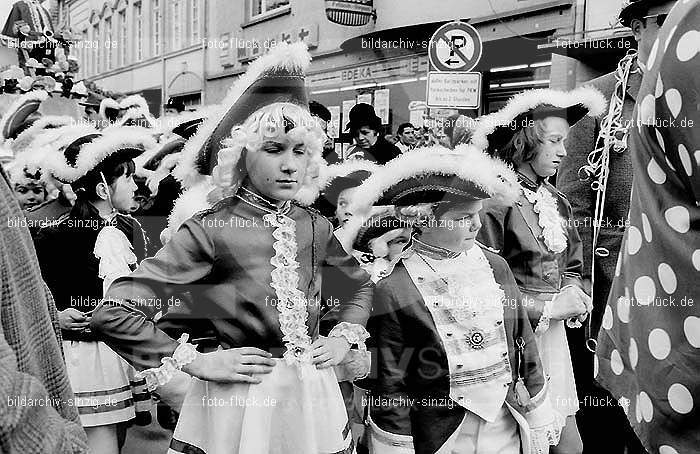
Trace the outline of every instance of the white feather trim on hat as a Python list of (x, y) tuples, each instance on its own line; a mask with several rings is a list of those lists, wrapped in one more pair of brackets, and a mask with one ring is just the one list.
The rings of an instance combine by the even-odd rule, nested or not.
[(131, 95), (127, 96), (120, 101), (119, 102), (119, 109), (125, 109), (136, 108), (148, 111), (149, 110), (147, 102), (142, 95), (134, 94), (136, 95)]
[(53, 168), (53, 175), (60, 180), (71, 183), (77, 180), (93, 169), (109, 156), (122, 149), (129, 148), (143, 148), (147, 150), (156, 146), (156, 144), (149, 131), (143, 128), (131, 127), (124, 127), (111, 131), (82, 146), (80, 150), (74, 166), (68, 166), (64, 157), (62, 165), (58, 165)]
[(168, 219), (168, 226), (161, 235), (161, 239), (163, 243), (167, 242), (182, 224), (197, 213), (211, 208), (213, 204), (208, 201), (208, 194), (217, 187), (212, 182), (210, 177), (204, 177), (199, 183), (184, 191), (182, 195), (176, 200), (171, 213)]
[(183, 155), (180, 163), (173, 172), (174, 177), (186, 188), (193, 186), (204, 177), (196, 169), (196, 162), (200, 151), (221, 121), (226, 113), (249, 87), (264, 73), (276, 69), (287, 68), (291, 70), (298, 69), (305, 71), (309, 66), (311, 59), (305, 44), (301, 42), (290, 44), (283, 42), (271, 48), (269, 52), (252, 62), (244, 74), (236, 80), (221, 103), (200, 126), (196, 134), (188, 141), (183, 150)]
[(535, 89), (522, 92), (512, 97), (499, 111), (480, 117), (474, 126), (470, 143), (483, 150), (488, 148), (488, 136), (499, 127), (508, 125), (519, 116), (541, 105), (550, 105), (560, 108), (564, 108), (581, 105), (588, 110), (588, 116), (598, 117), (605, 112), (607, 104), (606, 99), (599, 90), (591, 86), (580, 87), (570, 91), (563, 91), (551, 89)]
[(161, 134), (171, 133), (177, 127), (187, 122), (201, 118), (207, 118), (219, 111), (220, 105), (216, 104), (199, 108), (195, 111), (183, 112), (175, 116), (171, 116), (166, 118), (163, 117), (159, 118), (158, 132)]
[(119, 103), (115, 100), (111, 98), (104, 98), (100, 103), (99, 114), (103, 119), (107, 119), (106, 114), (106, 109), (108, 108), (115, 109), (119, 110), (121, 108)]
[(127, 121), (132, 120), (137, 120), (142, 117), (146, 119), (149, 124), (149, 128), (155, 128), (157, 123), (156, 119), (150, 113), (148, 109), (144, 109), (140, 107), (133, 107), (128, 109), (125, 113), (121, 115), (117, 121), (112, 125), (107, 128), (116, 128), (124, 126)]
[(29, 147), (37, 144), (37, 140), (46, 132), (52, 129), (56, 129), (63, 126), (67, 126), (74, 123), (74, 119), (69, 116), (60, 116), (51, 115), (47, 116), (43, 116), (36, 121), (28, 128), (17, 136), (17, 137), (12, 143), (11, 147), (16, 154), (20, 153)]
[(319, 196), (322, 186), (321, 176), (325, 173), (328, 166), (327, 163), (320, 154), (319, 154), (312, 157), (313, 162), (307, 168), (307, 173), (302, 184), (300, 189), (294, 197), (293, 200), (304, 206), (309, 206), (313, 204)]
[(454, 175), (465, 180), (471, 181), (481, 188), (494, 199), (505, 205), (511, 205), (519, 197), (519, 185), (515, 172), (505, 163), (472, 146), (466, 145), (460, 145), (453, 151), (441, 146), (436, 146), (418, 149), (400, 156), (388, 162), (371, 176), (358, 188), (358, 192), (364, 195), (368, 203), (375, 204), (387, 190), (399, 182), (414, 177), (431, 174), (445, 175)]
[(7, 110), (5, 110), (0, 118), (0, 134), (3, 133), (7, 123), (14, 114), (16, 114), (19, 109), (28, 102), (33, 101), (38, 101), (42, 102), (48, 98), (49, 94), (43, 90), (35, 90), (22, 94), (15, 99)]
[(364, 170), (373, 173), (382, 166), (367, 160), (353, 159), (330, 165), (325, 167), (324, 171), (321, 172), (320, 181), (321, 189), (325, 189), (336, 178), (343, 177), (360, 170)]

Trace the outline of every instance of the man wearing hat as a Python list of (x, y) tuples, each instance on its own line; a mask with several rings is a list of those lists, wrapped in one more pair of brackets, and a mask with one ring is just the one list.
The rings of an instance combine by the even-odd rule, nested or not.
[(395, 205), (402, 218), (411, 220), (414, 230), (411, 241), (388, 276), (378, 282), (373, 301), (373, 313), (370, 325), (377, 352), (378, 376), (370, 405), (371, 452), (387, 454), (486, 453), (515, 454), (547, 453), (550, 444), (558, 443), (560, 426), (549, 403), (547, 388), (531, 327), (514, 278), (505, 260), (474, 242), (481, 225), (479, 213), (484, 200), (492, 198), (505, 205), (512, 204), (518, 195), (517, 177), (505, 164), (472, 147), (461, 146), (455, 153), (443, 147), (420, 149), (401, 156), (374, 174), (359, 188), (371, 203)]
[(163, 106), (164, 110), (164, 116), (166, 117), (173, 116), (177, 115), (181, 113), (185, 110), (185, 106), (182, 100), (178, 98), (169, 98), (168, 102)]
[(102, 99), (95, 92), (89, 91), (86, 99), (77, 103), (82, 106), (83, 106), (84, 110), (82, 119), (100, 130), (103, 126), (103, 119), (100, 114), (100, 106)]
[(574, 369), (582, 406), (578, 417), (585, 448), (592, 453), (602, 451), (617, 453), (623, 452), (626, 444), (631, 452), (639, 452), (640, 447), (631, 431), (618, 429), (627, 426), (622, 409), (617, 406), (597, 405), (609, 399), (609, 394), (597, 385), (593, 379), (593, 357), (594, 343), (601, 325), (603, 313), (613, 278), (627, 220), (632, 179), (631, 153), (628, 146), (628, 131), (635, 123), (633, 113), (642, 78), (660, 27), (675, 1), (661, 0), (633, 0), (626, 3), (619, 15), (620, 24), (630, 28), (637, 43), (637, 50), (626, 55), (620, 61), (616, 70), (586, 83), (599, 89), (609, 101), (607, 114), (600, 119), (586, 118), (571, 128), (568, 141), (568, 156), (562, 161), (557, 177), (557, 186), (571, 201), (573, 212), (583, 245), (583, 278), (592, 284), (593, 310), (588, 331), (570, 331)]
[(373, 106), (364, 103), (360, 103), (353, 106), (349, 113), (349, 122), (347, 127), (350, 131), (350, 135), (354, 139), (355, 143), (354, 147), (348, 152), (348, 159), (365, 159), (379, 164), (383, 164), (400, 155), (401, 151), (393, 144), (387, 141), (381, 133), (381, 118), (376, 115)]

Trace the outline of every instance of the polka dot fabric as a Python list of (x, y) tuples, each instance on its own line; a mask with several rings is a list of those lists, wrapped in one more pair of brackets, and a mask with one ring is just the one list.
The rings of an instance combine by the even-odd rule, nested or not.
[(640, 89), (636, 115), (638, 123), (630, 129), (630, 149), (633, 157), (634, 175), (629, 217), (630, 225), (625, 234), (618, 263), (620, 269), (615, 278), (604, 315), (596, 357), (597, 380), (617, 398), (627, 396), (631, 404), (626, 414), (640, 439), (650, 454), (697, 453), (700, 449), (700, 288), (700, 76), (700, 0), (684, 0), (677, 3), (662, 28), (648, 58), (649, 65)]

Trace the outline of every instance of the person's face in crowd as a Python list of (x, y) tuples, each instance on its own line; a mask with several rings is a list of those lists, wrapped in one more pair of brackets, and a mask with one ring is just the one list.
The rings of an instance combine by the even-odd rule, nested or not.
[(358, 195), (358, 187), (352, 187), (344, 190), (339, 193), (336, 209), (336, 216), (341, 226), (346, 224), (352, 217), (356, 216), (363, 217), (368, 216), (371, 210), (371, 205), (363, 204)]
[(630, 25), (634, 37), (638, 44), (638, 51), (639, 61), (646, 65), (652, 48), (659, 31), (669, 12), (675, 3), (675, 1), (669, 1), (651, 8), (645, 13), (646, 18), (633, 19)]
[(548, 117), (542, 120), (542, 142), (537, 146), (535, 155), (533, 159), (524, 165), (530, 165), (537, 176), (544, 177), (549, 177), (555, 175), (562, 160), (567, 154), (565, 144), (569, 131), (569, 124), (565, 119), (558, 117)]
[(356, 135), (356, 139), (358, 146), (364, 149), (368, 149), (376, 144), (378, 137), (378, 132), (372, 129), (368, 126), (363, 126), (358, 129)]
[(457, 252), (461, 252), (471, 249), (475, 243), (475, 239), (481, 227), (481, 223), (479, 213), (483, 206), (483, 202), (481, 200), (469, 202), (451, 203), (445, 212), (421, 234), (420, 239), (425, 242), (432, 245), (442, 247)]
[(85, 106), (84, 111), (84, 119), (91, 124), (95, 125), (99, 125), (101, 118), (99, 114), (99, 109), (93, 106)]
[(178, 110), (174, 108), (169, 107), (164, 109), (164, 116), (169, 117), (176, 116), (179, 114)]
[(43, 185), (35, 180), (26, 179), (26, 180), (16, 184), (14, 190), (18, 201), (23, 209), (28, 209), (42, 203), (46, 200), (46, 191)]
[(399, 256), (410, 239), (411, 230), (407, 228), (405, 229), (401, 229), (401, 233), (396, 237), (391, 240), (387, 243), (389, 252), (388, 251), (387, 259), (391, 261), (392, 260)]
[(291, 140), (286, 133), (280, 136), (263, 142), (259, 150), (246, 153), (245, 165), (251, 182), (255, 189), (263, 195), (274, 200), (281, 201), (291, 200), (300, 189), (306, 175), (307, 167), (311, 158), (303, 142)]
[(323, 156), (327, 156), (326, 155), (334, 150), (334, 142), (332, 138), (328, 134), (328, 122), (327, 122), (319, 117), (313, 116), (314, 120), (316, 120), (317, 124), (323, 131), (325, 135), (326, 139), (323, 146)]
[[(122, 213), (130, 213), (138, 209), (139, 205), (135, 198), (137, 187), (133, 174), (123, 174), (114, 181), (107, 190), (111, 191), (109, 199), (114, 209)], [(97, 193), (105, 200), (109, 200), (104, 189), (104, 183), (100, 183), (99, 186), (102, 186), (103, 190), (98, 189)]]
[(410, 146), (416, 143), (416, 136), (413, 128), (408, 127), (404, 129), (403, 133), (399, 135), (399, 141), (404, 145)]

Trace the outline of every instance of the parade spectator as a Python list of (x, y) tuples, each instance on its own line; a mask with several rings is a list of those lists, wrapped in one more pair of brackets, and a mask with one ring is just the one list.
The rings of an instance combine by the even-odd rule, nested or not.
[(383, 164), (400, 155), (401, 151), (394, 145), (385, 139), (381, 132), (382, 129), (381, 118), (376, 115), (374, 109), (370, 104), (360, 103), (353, 106), (349, 113), (349, 121), (348, 128), (355, 143), (348, 153), (348, 159), (365, 159), (379, 164)]
[(415, 130), (414, 126), (410, 123), (402, 123), (397, 130), (397, 136), (398, 140), (395, 145), (397, 146), (402, 153), (409, 151), (415, 146), (416, 141), (415, 134)]
[(9, 454), (88, 454), (86, 434), (81, 427), (63, 359), (58, 317), (52, 296), (42, 279), (30, 234), (26, 228), (13, 226), (8, 220), (23, 218), (23, 214), (11, 191), (5, 173), (0, 169), (0, 217), (4, 220), (0, 225), (0, 267), (3, 271), (0, 281), (2, 290), (0, 299), (0, 451)]
[(648, 60), (639, 91), (635, 117), (639, 119), (629, 129), (629, 148), (634, 179), (631, 190), (629, 221), (620, 250), (620, 255), (598, 338), (596, 378), (623, 407), (630, 424), (648, 453), (695, 453), (700, 446), (700, 318), (698, 277), (700, 270), (700, 149), (700, 114), (697, 104), (697, 95), (700, 91), (700, 59), (697, 36), (700, 32), (700, 0), (677, 1), (660, 30)]
[(482, 219), (484, 225), (480, 232), (480, 240), (497, 251), (509, 264), (525, 300), (544, 370), (549, 379), (551, 398), (554, 408), (566, 422), (562, 432), (560, 444), (551, 450), (556, 453), (581, 453), (583, 448), (575, 417), (579, 404), (564, 323), (579, 325), (585, 319), (591, 305), (582, 281), (582, 259), (581, 240), (574, 224), (570, 204), (566, 198), (546, 180), (555, 174), (560, 161), (567, 154), (565, 144), (570, 126), (587, 115), (602, 115), (606, 99), (594, 88), (582, 88), (569, 92), (543, 89), (524, 92), (511, 98), (501, 110), (480, 118), (473, 132), (472, 140), (475, 145), (486, 147), (489, 153), (502, 159), (516, 170), (520, 187), (520, 194), (516, 204), (509, 208), (485, 202)]
[(330, 111), (325, 106), (318, 102), (312, 100), (309, 103), (309, 109), (312, 116), (318, 120), (319, 127), (321, 128), (326, 136), (326, 139), (323, 146), (323, 157), (329, 165), (337, 163), (341, 161), (341, 159), (335, 151), (334, 141), (328, 134), (328, 125), (332, 118)]
[(185, 109), (185, 105), (181, 99), (175, 98), (170, 98), (167, 103), (163, 105), (164, 112), (163, 114), (165, 117), (176, 116), (183, 112)]
[(611, 396), (593, 380), (593, 368), (594, 344), (600, 328), (606, 303), (613, 279), (627, 221), (632, 180), (632, 157), (628, 145), (629, 130), (635, 123), (633, 114), (646, 64), (660, 27), (675, 1), (661, 0), (633, 0), (626, 3), (619, 16), (620, 23), (630, 29), (637, 43), (637, 50), (628, 52), (618, 63), (616, 70), (586, 83), (600, 90), (608, 101), (608, 109), (605, 116), (598, 118), (585, 118), (571, 128), (568, 140), (568, 153), (561, 163), (556, 179), (556, 187), (565, 194), (571, 203), (574, 217), (583, 244), (583, 278), (591, 289), (594, 309), (584, 330), (568, 330), (577, 386), (583, 404), (577, 417), (587, 453), (607, 452), (621, 454), (627, 449), (630, 454), (643, 453), (642, 448), (626, 422), (620, 406), (599, 405)]

